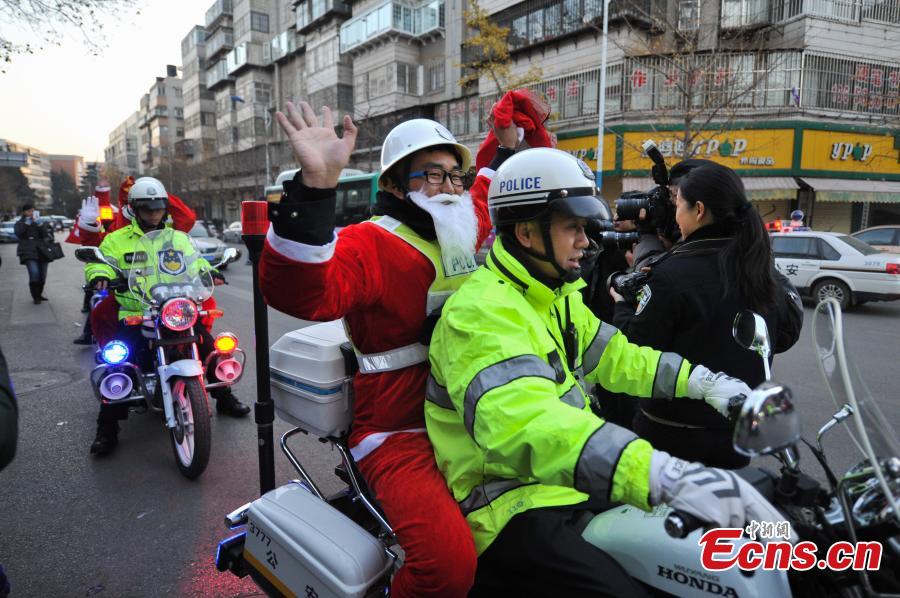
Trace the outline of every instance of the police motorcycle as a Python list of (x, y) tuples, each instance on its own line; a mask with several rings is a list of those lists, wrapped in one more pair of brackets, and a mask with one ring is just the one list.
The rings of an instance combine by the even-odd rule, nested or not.
[[(201, 361), (195, 331), (200, 319), (222, 317), (221, 309), (204, 310), (201, 304), (213, 294), (214, 283), (210, 268), (188, 235), (170, 228), (148, 232), (142, 237), (130, 259), (130, 269), (123, 271), (97, 247), (76, 248), (76, 258), (85, 263), (104, 263), (115, 270), (118, 279), (109, 282), (110, 290), (127, 291), (142, 304), (143, 314), (125, 317), (125, 325), (141, 327), (142, 336), (153, 350), (147, 352), (148, 364), (139, 363), (136, 354), (131, 360), (132, 348), (121, 340), (115, 339), (98, 348), (96, 356), (97, 365), (89, 375), (96, 398), (104, 404), (124, 404), (138, 412), (152, 411), (163, 414), (169, 431), (176, 463), (182, 474), (191, 480), (201, 476), (208, 463), (211, 443), (210, 412), (206, 390), (236, 384), (242, 376), (246, 357), (235, 335), (229, 332), (219, 333), (214, 340), (214, 348), (205, 361)], [(237, 259), (239, 252), (229, 247), (215, 268)], [(213, 367), (219, 382), (207, 383), (203, 374)]]
[[(827, 488), (801, 471), (796, 445), (800, 440), (800, 421), (788, 387), (769, 381), (763, 383), (735, 410), (735, 448), (749, 456), (773, 455), (783, 463), (779, 473), (751, 467), (738, 471), (779, 509), (801, 540), (813, 540), (822, 552), (837, 541), (878, 540), (884, 548), (879, 571), (813, 569), (806, 571), (764, 570), (745, 571), (737, 567), (712, 573), (702, 568), (700, 539), (704, 523), (663, 505), (648, 513), (627, 505), (616, 506), (594, 517), (583, 532), (585, 539), (607, 552), (650, 591), (685, 596), (891, 595), (900, 591), (900, 452), (895, 431), (891, 431), (845, 352), (839, 304), (831, 299), (819, 305), (812, 325), (819, 366), (838, 412), (819, 430), (816, 446), (804, 441), (826, 470)], [(326, 322), (288, 333), (270, 348), (270, 377), (277, 416), (296, 427), (283, 435), (280, 446), (300, 477), (227, 514), (225, 524), (234, 533), (218, 545), (216, 568), (251, 578), (270, 595), (379, 596), (388, 594), (390, 574), (400, 564), (390, 526), (371, 497), (350, 456), (346, 438), (352, 416), (353, 354), (340, 322)], [(338, 450), (342, 462), (334, 472), (347, 485), (337, 493), (324, 496), (288, 445), (289, 438), (299, 433), (311, 434)], [(839, 479), (830, 469), (820, 442), (824, 434), (849, 418), (862, 461)], [(734, 335), (739, 344), (758, 353), (765, 363), (767, 380), (770, 345), (764, 319), (745, 311), (735, 320)], [(732, 541), (735, 551), (751, 540), (745, 537)]]

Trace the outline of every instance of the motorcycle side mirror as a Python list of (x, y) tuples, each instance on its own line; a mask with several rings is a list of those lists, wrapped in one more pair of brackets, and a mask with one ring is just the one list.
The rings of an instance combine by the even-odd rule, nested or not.
[(212, 267), (217, 268), (235, 261), (240, 257), (240, 252), (234, 248), (230, 247), (225, 249), (222, 259)]
[(768, 381), (759, 385), (744, 402), (735, 427), (733, 438), (733, 445), (736, 452), (749, 457), (755, 457), (773, 454), (793, 446), (800, 440), (801, 430), (800, 419), (792, 399), (792, 394), (789, 387)]
[(118, 264), (108, 259), (101, 251), (98, 247), (90, 246), (76, 247), (75, 254), (76, 259), (84, 263), (92, 263), (105, 264), (113, 268), (118, 272), (120, 272)]
[(771, 353), (771, 343), (766, 323), (763, 317), (750, 310), (742, 310), (735, 318), (733, 325), (733, 336), (737, 343), (747, 349), (755, 352), (762, 357), (766, 381), (771, 379), (769, 360)]

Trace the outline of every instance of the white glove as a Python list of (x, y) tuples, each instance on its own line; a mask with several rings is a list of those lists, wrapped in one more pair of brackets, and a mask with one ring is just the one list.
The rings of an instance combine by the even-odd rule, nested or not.
[(95, 232), (99, 230), (98, 217), (99, 219), (99, 198), (92, 196), (82, 201), (82, 206), (80, 211), (78, 223), (79, 227), (89, 231)]
[[(653, 506), (664, 502), (675, 509), (685, 512), (701, 520), (720, 527), (743, 528), (751, 521), (776, 523), (785, 520), (784, 516), (773, 506), (749, 483), (732, 471), (707, 467), (700, 463), (688, 462), (671, 456), (665, 452), (655, 450), (651, 456), (650, 479), (650, 501)], [(796, 542), (796, 536), (791, 529), (791, 540)]]
[(697, 365), (688, 378), (688, 397), (695, 399), (702, 399), (725, 417), (729, 418), (729, 400), (739, 396), (745, 398), (750, 394), (751, 390), (747, 384), (740, 380), (729, 376), (721, 372), (714, 372), (701, 365)]

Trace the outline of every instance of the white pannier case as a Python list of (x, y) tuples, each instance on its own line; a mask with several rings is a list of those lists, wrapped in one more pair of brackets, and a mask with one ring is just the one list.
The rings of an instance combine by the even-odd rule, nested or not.
[(277, 415), (285, 421), (320, 437), (339, 436), (348, 432), (353, 413), (352, 376), (346, 373), (345, 360), (341, 345), (349, 342), (342, 324), (341, 320), (317, 324), (287, 333), (272, 345), (270, 352), (270, 377), (274, 404)]

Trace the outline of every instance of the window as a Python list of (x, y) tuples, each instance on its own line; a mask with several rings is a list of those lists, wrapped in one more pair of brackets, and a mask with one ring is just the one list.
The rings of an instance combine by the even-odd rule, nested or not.
[(863, 242), (862, 242), (855, 238), (845, 235), (841, 235), (836, 238), (849, 245), (864, 255), (870, 255), (878, 253), (880, 251)]
[(337, 226), (345, 226), (366, 220), (370, 215), (370, 200), (372, 181), (369, 179), (365, 180), (339, 184), (337, 191), (338, 215)]
[(783, 258), (799, 258), (818, 259), (818, 251), (813, 242), (817, 240), (809, 237), (791, 236), (786, 236), (782, 237), (773, 237), (773, 250), (776, 257)]
[(418, 70), (416, 65), (401, 63), (396, 63), (397, 73), (397, 91), (414, 95), (418, 95)]
[(176, 98), (181, 97), (182, 97), (182, 88), (178, 87), (175, 87), (174, 90), (174, 95)]
[(425, 80), (426, 92), (429, 93), (441, 90), (443, 90), (445, 85), (445, 64), (441, 60), (428, 66), (426, 73)]
[(250, 16), (251, 26), (251, 30), (269, 34), (269, 16), (266, 14), (251, 11)]
[(253, 91), (253, 96), (256, 102), (267, 106), (270, 104), (271, 100), (272, 85), (264, 82), (254, 82)]
[(161, 83), (157, 85), (157, 96), (166, 96), (166, 92), (165, 85)]
[(822, 259), (829, 260), (839, 260), (841, 257), (840, 253), (824, 240), (822, 239), (818, 239), (818, 243), (819, 253)]
[(183, 138), (184, 136), (184, 129), (182, 128), (176, 128), (176, 137), (179, 138)]
[(200, 119), (201, 125), (206, 126), (214, 126), (216, 122), (215, 113), (209, 112), (200, 112)]
[(175, 109), (175, 114), (176, 118), (183, 118), (183, 108), (179, 108), (177, 106)]
[(885, 228), (868, 231), (857, 235), (854, 237), (870, 245), (892, 245), (895, 229), (889, 228)]

